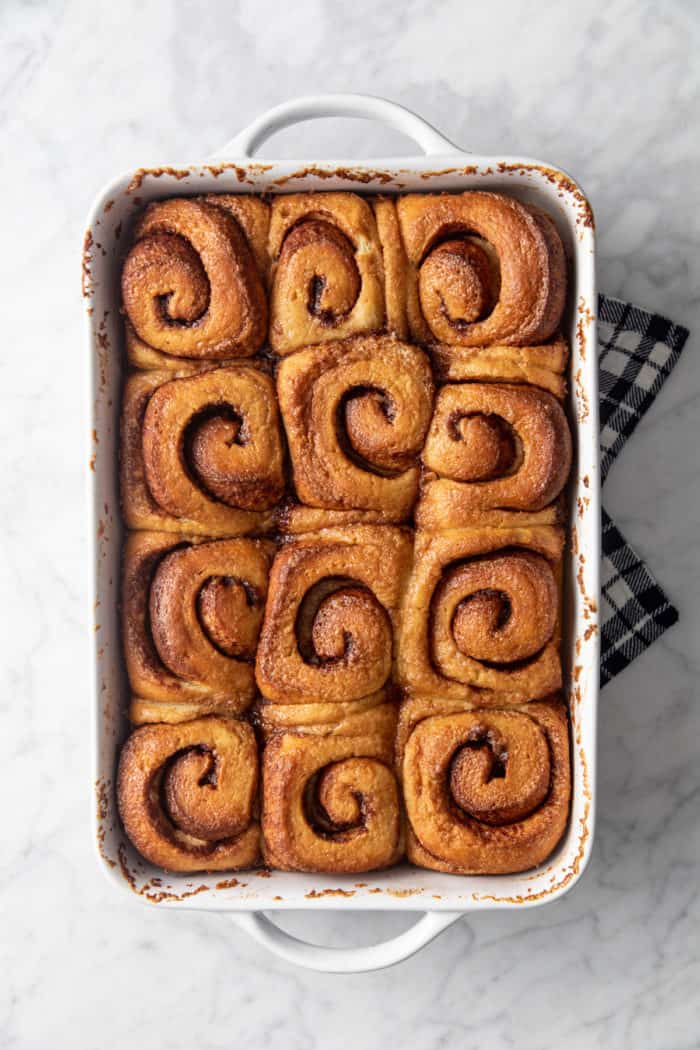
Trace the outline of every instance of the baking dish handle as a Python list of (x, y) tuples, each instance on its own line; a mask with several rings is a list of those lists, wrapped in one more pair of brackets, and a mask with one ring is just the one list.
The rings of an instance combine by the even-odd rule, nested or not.
[(407, 930), (390, 940), (367, 946), (348, 948), (329, 947), (306, 942), (282, 930), (263, 912), (234, 913), (230, 916), (236, 924), (258, 942), (286, 961), (308, 969), (329, 973), (347, 974), (369, 972), (389, 967), (408, 958), (432, 941), (435, 937), (461, 917), (461, 912), (426, 912)]
[(364, 118), (386, 124), (415, 141), (426, 155), (460, 152), (457, 147), (419, 116), (401, 105), (383, 98), (360, 94), (328, 94), (319, 96), (307, 96), (293, 99), (269, 110), (258, 117), (246, 128), (214, 154), (213, 159), (245, 159), (253, 157), (261, 146), (276, 132), (296, 123), (317, 118), (338, 117)]

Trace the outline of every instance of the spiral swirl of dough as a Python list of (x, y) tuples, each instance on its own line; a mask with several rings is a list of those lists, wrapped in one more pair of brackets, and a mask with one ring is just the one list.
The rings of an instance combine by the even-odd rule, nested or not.
[(281, 356), (300, 347), (383, 330), (386, 322), (382, 252), (374, 214), (370, 204), (359, 196), (348, 193), (309, 193), (278, 197), (271, 206), (270, 253), (272, 261), (272, 283), (270, 297), (270, 340), (272, 348)]
[(571, 467), (572, 445), (568, 422), (560, 403), (546, 391), (527, 386), (471, 383), (446, 385), (440, 389), (423, 453), (423, 462), (436, 477), (426, 479), (416, 513), (418, 526), (426, 529), (457, 527), (498, 514), (503, 522), (543, 511), (561, 494)]
[(397, 202), (400, 226), (410, 266), (407, 306), (410, 331), (417, 341), (477, 347), (498, 343), (522, 346), (547, 339), (558, 327), (565, 300), (566, 266), (563, 245), (552, 219), (539, 209), (498, 194), (471, 191), (453, 195), (408, 195)]
[(134, 243), (125, 261), (122, 273), (122, 296), (126, 315), (139, 340), (146, 346), (175, 357), (212, 360), (251, 355), (262, 345), (267, 329), (267, 303), (258, 264), (242, 230), (232, 214), (208, 200), (179, 198), (150, 204), (136, 227)]
[[(425, 866), (460, 873), (501, 873), (521, 871), (545, 860), (559, 840), (566, 824), (569, 798), (569, 747), (565, 708), (557, 701), (534, 703), (517, 710), (478, 710), (441, 712), (447, 705), (435, 702), (432, 714), (409, 727), (400, 763), (409, 828), (408, 857)], [(418, 715), (407, 712), (401, 716), (409, 721)]]
[(197, 712), (240, 713), (253, 700), (255, 652), (264, 610), (272, 545), (259, 540), (237, 539), (189, 543), (166, 533), (135, 532), (128, 540), (125, 555), (123, 591), (124, 650), (133, 694), (132, 717), (137, 721), (178, 721)]
[(432, 410), (432, 379), (428, 361), (422, 351), (388, 337), (365, 337), (299, 352), (283, 361), (278, 372), (278, 396), (288, 438), (296, 491), (303, 504), (329, 510), (382, 511), (389, 520), (402, 521), (410, 512), (417, 493), (419, 474), (418, 460)]
[(393, 705), (383, 704), (366, 709), (340, 724), (320, 726), (297, 732), (273, 732), (263, 756), (263, 826), (266, 861), (284, 869), (330, 872), (360, 872), (386, 867), (399, 859), (403, 845), (399, 791), (393, 767), (393, 743), (396, 717)]
[(129, 378), (125, 393), (122, 428), (122, 494), (128, 525), (222, 536), (265, 530), (272, 522), (272, 510), (284, 491), (284, 454), (273, 382), (264, 372), (248, 364), (170, 377), (170, 373), (140, 373)]
[(410, 567), (411, 541), (404, 531), (387, 526), (356, 526), (340, 530), (327, 529), (287, 544), (278, 551), (271, 571), (269, 596), (257, 654), (256, 679), (263, 696), (280, 704), (305, 704), (311, 702), (341, 703), (365, 697), (382, 687), (391, 673), (394, 655), (394, 636), (400, 596)]
[[(546, 695), (561, 686), (561, 667), (558, 652), (559, 612), (558, 568), (564, 533), (555, 527), (542, 526), (529, 528), (464, 528), (433, 534), (417, 533), (413, 572), (403, 600), (398, 661), (399, 682), (412, 691), (462, 699), (475, 687), (496, 691), (499, 696), (510, 694), (513, 704)], [(498, 701), (485, 694), (484, 704)]]
[(252, 818), (258, 780), (258, 758), (254, 734), (250, 726), (228, 719), (202, 718), (179, 725), (157, 725), (140, 727), (132, 733), (121, 752), (117, 783), (119, 810), (127, 834), (140, 853), (152, 863), (171, 871), (233, 870), (254, 865), (259, 857), (259, 824)]

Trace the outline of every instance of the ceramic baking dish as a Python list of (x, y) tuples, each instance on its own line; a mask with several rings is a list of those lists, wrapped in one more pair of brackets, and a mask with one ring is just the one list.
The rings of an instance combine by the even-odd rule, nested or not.
[[(590, 855), (594, 818), (596, 715), (599, 673), (598, 593), (600, 520), (598, 438), (598, 387), (595, 324), (594, 234), (591, 208), (576, 183), (562, 171), (526, 157), (478, 155), (461, 151), (416, 115), (389, 101), (356, 94), (297, 99), (264, 114), (208, 162), (130, 172), (114, 180), (100, 193), (90, 213), (83, 252), (83, 289), (86, 312), (92, 412), (90, 467), (94, 626), (90, 647), (94, 671), (93, 711), (96, 806), (95, 829), (100, 865), (117, 888), (163, 908), (226, 912), (242, 927), (281, 956), (306, 966), (332, 972), (356, 972), (379, 968), (408, 957), (464, 913), (499, 908), (521, 908), (551, 902), (575, 885)], [(572, 725), (573, 799), (568, 831), (553, 856), (540, 869), (512, 876), (460, 877), (404, 866), (361, 877), (274, 872), (240, 873), (236, 877), (167, 875), (144, 862), (125, 839), (116, 811), (113, 783), (117, 750), (126, 733), (127, 686), (120, 647), (118, 614), (121, 536), (117, 474), (117, 445), (122, 359), (119, 283), (120, 263), (134, 217), (149, 200), (210, 192), (271, 193), (343, 189), (361, 193), (459, 191), (478, 188), (499, 191), (542, 206), (556, 221), (568, 253), (570, 278), (565, 330), (571, 345), (570, 412), (577, 451), (570, 489), (570, 537), (566, 576), (564, 651)], [(252, 161), (256, 152), (273, 132), (299, 121), (328, 116), (368, 118), (384, 122), (414, 140), (422, 153), (409, 157), (366, 161)], [(303, 943), (279, 929), (268, 916), (282, 909), (397, 910), (424, 913), (410, 929), (391, 941), (363, 948), (337, 949)]]

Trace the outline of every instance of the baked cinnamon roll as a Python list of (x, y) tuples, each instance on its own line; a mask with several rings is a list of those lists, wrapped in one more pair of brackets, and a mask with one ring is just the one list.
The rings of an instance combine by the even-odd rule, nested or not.
[(498, 194), (471, 191), (458, 194), (407, 195), (397, 201), (398, 219), (408, 260), (407, 312), (411, 335), (419, 342), (475, 347), (499, 344), (522, 346), (547, 340), (559, 326), (565, 300), (566, 268), (563, 245), (552, 219), (537, 208)]
[(418, 461), (432, 410), (432, 375), (427, 357), (418, 349), (388, 337), (365, 337), (304, 350), (282, 360), (277, 376), (278, 398), (288, 440), (297, 497), (307, 506), (334, 511), (360, 511), (381, 512), (384, 520), (402, 521), (410, 515), (417, 492), (419, 476)]
[(139, 532), (130, 534), (125, 549), (122, 595), (123, 643), (129, 680), (134, 697), (130, 712), (132, 721), (181, 722), (202, 713), (238, 714), (249, 705), (255, 695), (254, 664), (257, 640), (263, 617), (273, 545), (265, 541), (234, 539), (206, 542), (190, 537), (175, 537), (171, 533)]
[(271, 259), (270, 344), (278, 354), (284, 355), (303, 346), (341, 339), (356, 334), (383, 331), (386, 326), (385, 289), (382, 251), (372, 205), (358, 195), (340, 192), (297, 194), (275, 198), (271, 210), (269, 252)]
[(356, 526), (343, 529), (328, 529), (290, 541), (278, 551), (271, 570), (269, 593), (257, 654), (256, 669), (257, 684), (264, 696), (280, 704), (301, 704), (319, 700), (334, 703), (362, 698), (380, 689), (391, 675), (394, 655), (394, 634), (401, 594), (410, 570), (412, 540), (403, 530), (386, 526)]
[(404, 851), (399, 790), (393, 766), (393, 756), (396, 713), (394, 705), (380, 702), (333, 725), (311, 722), (311, 728), (294, 730), (278, 729), (269, 734), (262, 760), (263, 782), (262, 820), (265, 863), (283, 870), (355, 873), (384, 868), (396, 862)]
[(561, 512), (554, 502), (563, 489), (571, 466), (571, 438), (567, 420), (560, 403), (549, 393), (532, 387), (476, 383), (443, 386), (437, 396), (435, 409), (423, 452), (423, 461), (428, 472), (416, 513), (416, 523), (422, 529), (453, 528), (472, 523), (504, 525), (549, 509), (539, 520), (555, 522)]
[(269, 208), (262, 200), (249, 196), (221, 195), (195, 199), (179, 198), (150, 204), (137, 224), (132, 245), (122, 271), (122, 297), (127, 320), (127, 355), (130, 363), (142, 368), (178, 368), (189, 361), (216, 361), (249, 356), (262, 346), (267, 330), (267, 302), (264, 289), (267, 270), (266, 240), (269, 223)]
[(570, 756), (566, 708), (556, 698), (508, 709), (470, 709), (462, 703), (435, 698), (410, 701), (402, 706), (398, 736), (398, 762), (407, 816), (407, 859), (422, 867), (460, 874), (495, 874), (520, 872), (536, 866), (550, 855), (565, 832), (570, 804)]
[(481, 704), (501, 702), (507, 696), (512, 704), (545, 696), (562, 685), (559, 649), (559, 564), (564, 540), (563, 529), (551, 527), (489, 529), (484, 527), (416, 534), (413, 571), (403, 599), (397, 669), (399, 682), (411, 692), (460, 699), (470, 697), (474, 686), (484, 690)]
[(128, 526), (218, 536), (263, 532), (273, 524), (273, 509), (284, 490), (284, 458), (273, 380), (251, 364), (230, 367), (173, 375), (167, 372), (137, 373), (128, 378), (123, 395), (121, 445), (121, 485), (124, 516)]
[(255, 810), (258, 781), (258, 756), (254, 733), (250, 726), (231, 719), (204, 718), (182, 724), (143, 726), (132, 732), (121, 752), (117, 781), (117, 796), (120, 815), (127, 834), (138, 851), (150, 862), (170, 871), (181, 872), (236, 870), (254, 866), (260, 859), (260, 830)]

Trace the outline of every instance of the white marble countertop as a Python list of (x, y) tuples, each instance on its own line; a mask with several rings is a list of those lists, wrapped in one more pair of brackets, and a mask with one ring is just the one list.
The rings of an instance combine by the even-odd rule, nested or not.
[[(0, 8), (3, 169), (2, 282), (4, 341), (2, 552), (4, 669), (2, 794), (0, 1044), (4, 1047), (148, 1048), (453, 1046), (458, 1047), (679, 1048), (700, 1046), (698, 895), (699, 705), (694, 675), (700, 672), (700, 567), (697, 423), (700, 400), (700, 275), (698, 6), (614, 0), (464, 4), (463, 0), (384, 0), (210, 3), (205, 14), (185, 0), (98, 2), (94, 0), (5, 0)], [(464, 919), (400, 969), (350, 979), (306, 973), (276, 961), (218, 915), (165, 913), (116, 896), (96, 869), (89, 829), (86, 519), (84, 508), (84, 355), (77, 260), (88, 203), (105, 180), (125, 168), (202, 158), (268, 106), (302, 92), (368, 90), (413, 106), (456, 142), (486, 152), (522, 152), (549, 159), (574, 173), (588, 191), (598, 219), (601, 289), (667, 313), (694, 333), (672, 378), (610, 476), (605, 502), (628, 537), (647, 558), (681, 611), (681, 622), (604, 692), (601, 701), (599, 819), (594, 859), (578, 887), (564, 899), (541, 909)], [(400, 138), (366, 125), (323, 125), (281, 135), (277, 153), (366, 155), (400, 151)], [(401, 916), (287, 919), (290, 926), (334, 943), (365, 943), (403, 927)]]

